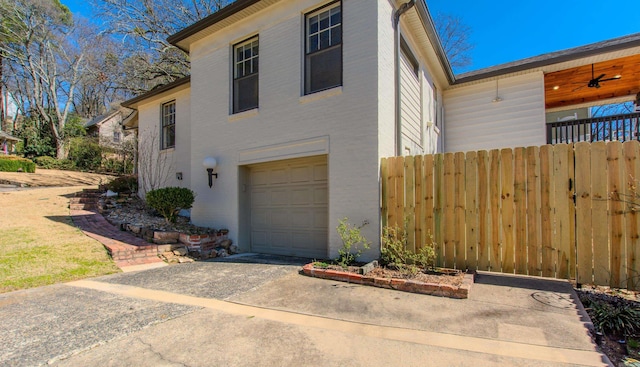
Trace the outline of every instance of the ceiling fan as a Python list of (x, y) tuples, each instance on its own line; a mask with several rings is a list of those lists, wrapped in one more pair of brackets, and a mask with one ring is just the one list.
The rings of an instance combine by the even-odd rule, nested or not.
[(614, 77), (603, 79), (604, 78), (606, 74), (602, 74), (596, 78), (594, 75), (594, 64), (592, 64), (592, 79), (588, 82), (587, 86), (590, 88), (599, 88), (601, 87), (600, 82), (610, 81), (615, 80), (621, 79), (621, 75), (615, 75)]

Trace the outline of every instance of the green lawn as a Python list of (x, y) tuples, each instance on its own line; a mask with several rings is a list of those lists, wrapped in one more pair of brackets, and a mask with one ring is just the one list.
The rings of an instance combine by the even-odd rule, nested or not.
[(114, 273), (119, 271), (100, 243), (86, 236), (79, 230), (73, 226), (69, 214), (67, 197), (81, 189), (66, 187), (64, 188), (50, 188), (0, 193), (0, 293), (5, 292)]

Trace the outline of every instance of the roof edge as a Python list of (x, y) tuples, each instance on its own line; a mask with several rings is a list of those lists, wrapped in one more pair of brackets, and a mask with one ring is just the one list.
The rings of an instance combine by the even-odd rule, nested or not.
[(439, 36), (430, 13), (426, 4), (426, 0), (418, 0), (417, 12), (421, 19), (426, 32), (429, 39), (432, 40), (432, 46), (434, 49), (445, 74), (450, 84), (454, 84), (456, 80), (455, 76), (448, 58), (442, 46), (442, 43)]
[(174, 81), (170, 83), (159, 86), (145, 93), (125, 101), (121, 103), (121, 106), (126, 107), (132, 109), (137, 109), (133, 106), (141, 101), (155, 96), (185, 84), (190, 83), (190, 76), (185, 76)]
[(187, 52), (189, 52), (178, 45), (178, 43), (199, 32), (243, 10), (248, 7), (262, 0), (237, 0), (202, 19), (198, 21), (170, 36), (166, 39), (169, 43)]
[[(640, 33), (636, 33), (630, 35), (567, 49), (548, 53), (490, 67), (460, 74), (453, 84), (457, 85), (480, 80), (527, 70), (582, 58), (639, 46), (640, 46)], [(631, 38), (631, 40), (624, 42), (609, 44), (613, 41), (626, 39), (624, 38)]]

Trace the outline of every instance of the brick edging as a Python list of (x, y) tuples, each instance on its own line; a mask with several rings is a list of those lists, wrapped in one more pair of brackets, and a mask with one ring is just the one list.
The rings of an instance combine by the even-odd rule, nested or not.
[(328, 269), (314, 268), (312, 262), (303, 266), (302, 273), (308, 276), (345, 282), (378, 287), (397, 290), (408, 292), (460, 299), (467, 299), (474, 280), (474, 273), (466, 273), (462, 285), (458, 287), (444, 284), (426, 283), (414, 280), (390, 278), (382, 278), (364, 275), (348, 272)]

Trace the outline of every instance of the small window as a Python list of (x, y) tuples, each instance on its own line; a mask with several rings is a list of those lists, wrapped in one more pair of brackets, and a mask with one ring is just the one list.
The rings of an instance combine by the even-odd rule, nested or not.
[(162, 105), (161, 110), (162, 117), (161, 142), (161, 149), (166, 149), (175, 147), (175, 133), (176, 111), (175, 101), (171, 101)]
[(114, 143), (119, 143), (121, 139), (121, 133), (118, 131), (114, 131), (113, 134), (113, 139)]
[(342, 85), (342, 23), (341, 2), (335, 2), (331, 4), (306, 15), (305, 56), (305, 94), (308, 94), (335, 87)]
[(233, 112), (237, 113), (253, 109), (258, 107), (258, 79), (259, 57), (259, 47), (258, 36), (248, 40), (234, 46), (233, 106)]

